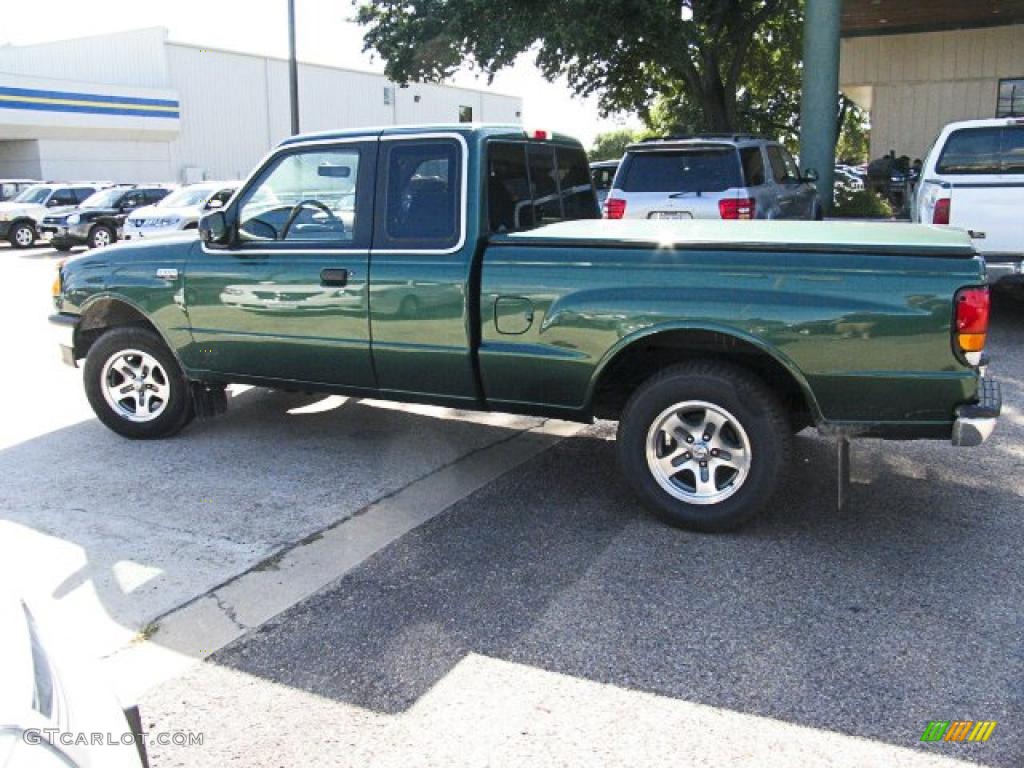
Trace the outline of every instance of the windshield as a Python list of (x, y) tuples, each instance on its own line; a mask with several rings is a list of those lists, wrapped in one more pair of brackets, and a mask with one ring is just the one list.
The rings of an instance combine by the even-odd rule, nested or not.
[(88, 197), (82, 202), (81, 207), (86, 208), (113, 208), (118, 206), (122, 197), (125, 195), (128, 190), (115, 188), (96, 192)]
[(736, 151), (731, 148), (701, 148), (690, 150), (656, 151), (631, 153), (627, 159), (628, 163), (622, 184), (623, 192), (718, 192), (741, 186), (740, 169)]
[(170, 194), (157, 204), (160, 207), (168, 208), (179, 207), (188, 207), (198, 205), (204, 203), (220, 189), (216, 187), (191, 187), (178, 190)]
[(44, 186), (31, 186), (23, 191), (14, 198), (14, 202), (32, 204), (41, 204), (45, 202), (52, 188)]

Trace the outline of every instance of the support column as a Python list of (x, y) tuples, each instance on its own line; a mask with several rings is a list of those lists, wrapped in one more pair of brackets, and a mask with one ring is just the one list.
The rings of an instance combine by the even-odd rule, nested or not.
[(819, 175), (818, 194), (822, 209), (827, 213), (831, 210), (833, 197), (839, 78), (841, 0), (805, 0), (800, 142), (800, 170), (815, 169)]

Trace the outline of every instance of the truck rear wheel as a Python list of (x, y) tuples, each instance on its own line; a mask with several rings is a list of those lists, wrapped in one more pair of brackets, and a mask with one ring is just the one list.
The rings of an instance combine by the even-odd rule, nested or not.
[(176, 360), (158, 335), (147, 329), (135, 327), (123, 327), (107, 331), (90, 348), (84, 368), (84, 384), (88, 400), (98, 418), (110, 429), (125, 437), (136, 439), (151, 439), (167, 437), (179, 432), (194, 416), (188, 382)]
[(763, 508), (774, 492), (787, 462), (791, 430), (787, 414), (778, 399), (758, 378), (738, 367), (722, 363), (697, 361), (670, 367), (645, 382), (628, 401), (620, 420), (617, 439), (618, 461), (635, 491), (669, 523), (687, 529), (714, 532), (736, 528)]

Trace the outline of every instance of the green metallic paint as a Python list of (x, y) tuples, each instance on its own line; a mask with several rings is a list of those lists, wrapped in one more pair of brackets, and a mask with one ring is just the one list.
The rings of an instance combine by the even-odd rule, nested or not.
[[(952, 297), (962, 287), (984, 284), (984, 270), (964, 234), (915, 226), (794, 223), (570, 222), (485, 241), (483, 152), (486, 140), (512, 129), (460, 129), (468, 144), (468, 202), (465, 244), (455, 253), (374, 252), (279, 254), (254, 258), (206, 250), (193, 238), (122, 244), (70, 259), (63, 269), (63, 295), (56, 300), (58, 312), (81, 314), (105, 299), (122, 301), (148, 316), (193, 378), (283, 386), (587, 420), (599, 376), (618, 354), (659, 334), (703, 330), (731, 336), (760, 348), (791, 373), (805, 393), (820, 427), (891, 437), (949, 437), (955, 405), (975, 399), (978, 373), (958, 360), (951, 347)], [(354, 280), (342, 293), (326, 291), (315, 279), (323, 266), (350, 268)], [(157, 278), (157, 269), (178, 269), (176, 280)]]
[[(960, 287), (983, 282), (978, 259), (950, 260), (921, 257), (791, 252), (769, 256), (757, 251), (694, 250), (572, 247), (568, 242), (564, 247), (505, 245), (488, 250), (483, 266), (481, 370), (489, 403), (544, 403), (586, 412), (598, 375), (611, 356), (637, 340), (661, 331), (712, 330), (756, 344), (792, 372), (826, 422), (952, 422), (954, 405), (972, 399), (978, 374), (955, 359), (951, 348), (952, 296)], [(494, 302), (506, 294), (530, 298), (536, 311), (533, 327), (519, 337), (500, 333), (494, 324)]]

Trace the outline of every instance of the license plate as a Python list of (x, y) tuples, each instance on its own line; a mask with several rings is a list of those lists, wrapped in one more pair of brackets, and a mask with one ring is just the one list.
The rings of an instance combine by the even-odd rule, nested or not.
[(678, 211), (657, 211), (651, 213), (649, 216), (650, 219), (671, 220), (688, 219), (692, 219), (692, 214), (688, 212)]
[(58, 227), (57, 232), (58, 234), (63, 236), (68, 234), (68, 228), (66, 227)]

